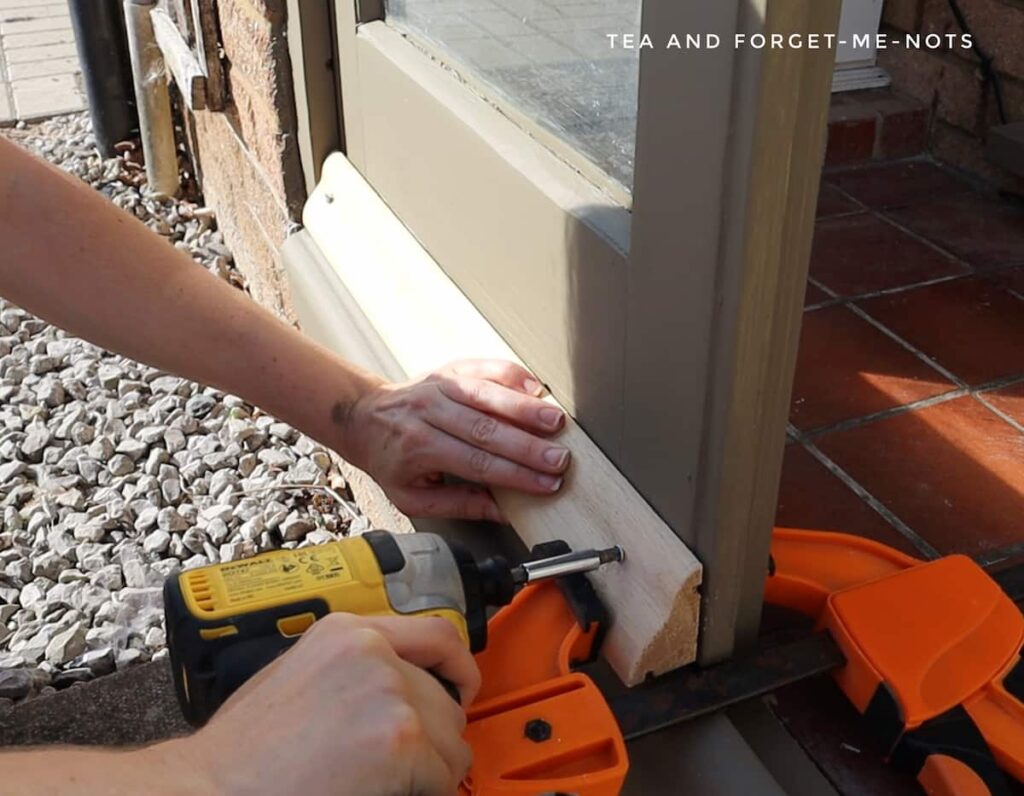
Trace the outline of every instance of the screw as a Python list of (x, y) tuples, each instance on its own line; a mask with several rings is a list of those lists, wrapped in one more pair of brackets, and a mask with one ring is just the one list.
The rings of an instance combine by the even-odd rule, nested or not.
[(527, 722), (524, 728), (524, 736), (534, 742), (539, 743), (549, 740), (552, 734), (552, 727), (548, 722), (542, 719), (534, 719)]

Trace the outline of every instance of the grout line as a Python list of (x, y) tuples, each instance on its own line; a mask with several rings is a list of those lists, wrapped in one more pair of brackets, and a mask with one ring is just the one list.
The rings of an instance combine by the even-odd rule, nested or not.
[(993, 413), (999, 417), (1005, 422), (1024, 435), (1024, 425), (1015, 419), (993, 405), (986, 398), (984, 393), (1003, 388), (1015, 385), (1024, 381), (1024, 376), (1019, 375), (1014, 377), (992, 382), (977, 388), (976, 391), (972, 391), (972, 397)]
[(808, 275), (807, 281), (833, 298), (843, 298), (834, 291), (819, 280), (812, 276)]
[(972, 271), (967, 273), (952, 274), (909, 284), (890, 288), (885, 288), (870, 292), (861, 294), (843, 299), (852, 303), (897, 294), (915, 289), (927, 287), (974, 276), (977, 273)]
[(973, 265), (957, 255), (895, 220), (882, 212), (875, 210), (870, 211), (880, 220), (946, 257), (954, 262), (967, 268), (969, 273), (977, 273), (977, 269)]
[(926, 408), (970, 395), (970, 390), (966, 388), (959, 388), (907, 404), (903, 404), (878, 411), (867, 415), (845, 419), (829, 425), (809, 429), (801, 432), (807, 439), (816, 438), (832, 433), (850, 430), (872, 422), (903, 414), (908, 412)]
[(805, 438), (796, 428), (790, 425), (789, 432), (804, 445), (805, 449), (834, 475), (838, 478), (891, 526), (900, 533), (926, 558), (933, 559), (940, 557), (940, 553), (864, 487), (854, 478), (810, 441)]
[(973, 387), (965, 386), (909, 403), (887, 408), (870, 414), (841, 420), (832, 424), (798, 431), (806, 439), (817, 438), (831, 433), (845, 431), (907, 412), (926, 408), (963, 397), (970, 396), (978, 400), (1008, 423), (1024, 433), (1024, 426), (989, 404), (984, 398), (983, 393), (1015, 385), (1024, 381), (1024, 374), (1014, 374)]
[(1015, 543), (996, 550), (974, 556), (974, 560), (980, 565), (987, 568), (1024, 553), (1024, 543)]
[(851, 311), (873, 326), (934, 370), (958, 387), (967, 389), (968, 385), (954, 374), (933, 360), (900, 336), (878, 321), (861, 308), (850, 302), (847, 306)]

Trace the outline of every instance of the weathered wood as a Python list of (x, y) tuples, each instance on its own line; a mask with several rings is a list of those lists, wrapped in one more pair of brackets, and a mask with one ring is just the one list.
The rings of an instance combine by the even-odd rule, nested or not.
[(163, 9), (155, 9), (150, 13), (156, 42), (163, 54), (166, 66), (178, 87), (189, 110), (201, 110), (206, 108), (206, 78), (195, 55), (170, 16)]
[[(558, 439), (572, 450), (573, 463), (560, 496), (544, 498), (497, 490), (495, 496), (504, 514), (527, 545), (561, 537), (576, 548), (621, 544), (627, 552), (626, 563), (596, 572), (592, 579), (615, 618), (604, 646), (605, 657), (626, 684), (637, 684), (649, 673), (660, 673), (690, 662), (695, 657), (701, 565), (572, 419)], [(425, 372), (460, 357), (493, 357), (518, 360), (514, 352), (475, 309), (343, 156), (335, 155), (327, 160), (319, 187), (305, 207), (304, 223), (354, 300), (407, 373)]]
[(219, 30), (216, 5), (216, 0), (191, 0), (190, 5), (194, 36), (194, 47), (203, 73), (206, 78), (206, 108), (213, 111), (220, 111), (225, 108), (227, 99), (227, 88), (218, 35)]
[(327, 4), (305, 3), (300, 0), (287, 0), (287, 40), (291, 65), (296, 109), (296, 133), (305, 181), (307, 195), (313, 191), (320, 175), (320, 168), (328, 153), (339, 150), (341, 143), (340, 113), (337, 102), (335, 63), (330, 9)]

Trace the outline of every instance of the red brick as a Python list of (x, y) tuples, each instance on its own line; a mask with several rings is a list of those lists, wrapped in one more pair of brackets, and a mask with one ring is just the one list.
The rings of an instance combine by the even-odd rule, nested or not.
[(949, 59), (944, 63), (936, 89), (936, 112), (941, 119), (974, 134), (979, 134), (984, 113), (984, 85), (978, 68), (964, 61)]
[(877, 125), (877, 115), (873, 109), (867, 105), (848, 100), (841, 96), (834, 99), (829, 112), (828, 137), (825, 162), (828, 167), (867, 160), (873, 156)]
[(1024, 195), (1024, 178), (1006, 171), (989, 162), (986, 156), (984, 142), (957, 128), (951, 126), (940, 121), (935, 121), (931, 136), (931, 151), (935, 158), (963, 170), (980, 176), (999, 188), (1020, 195)]
[[(286, 18), (287, 10), (287, 0), (231, 0), (244, 7), (245, 11), (251, 14), (258, 15), (274, 24), (278, 25), (283, 24)], [(223, 3), (224, 0), (219, 1)]]
[(287, 212), (224, 115), (199, 111), (195, 116), (196, 135), (199, 145), (199, 163), (203, 176), (203, 188), (207, 202), (217, 209), (219, 224), (255, 299), (287, 320), (294, 319), (283, 272), (277, 262), (277, 251), (285, 239), (289, 220)]
[(878, 156), (885, 159), (909, 157), (925, 152), (927, 147), (928, 127), (930, 112), (923, 107), (884, 116), (878, 142)]
[(291, 81), (290, 63), (284, 29), (277, 14), (264, 15), (284, 5), (283, 0), (253, 6), (248, 0), (221, 0), (218, 6), (232, 107), (227, 112), (234, 119), (239, 135), (253, 153), (269, 182), (297, 219), (306, 195), (294, 130), (296, 126), (294, 97)]
[[(1021, 38), (1024, 31), (1024, 6), (999, 0), (959, 0), (964, 15), (977, 43), (993, 58), (996, 70), (1019, 79), (1024, 79), (1024, 48), (1021, 44)], [(962, 33), (952, 14), (947, 0), (924, 0), (922, 32)], [(953, 52), (959, 56), (977, 62), (977, 56), (972, 49), (954, 48)]]
[(905, 32), (916, 32), (920, 23), (922, 0), (886, 0), (883, 9), (883, 23)]
[(942, 70), (943, 63), (940, 55), (901, 46), (888, 48), (879, 52), (878, 59), (879, 65), (889, 73), (894, 88), (929, 106), (933, 101)]

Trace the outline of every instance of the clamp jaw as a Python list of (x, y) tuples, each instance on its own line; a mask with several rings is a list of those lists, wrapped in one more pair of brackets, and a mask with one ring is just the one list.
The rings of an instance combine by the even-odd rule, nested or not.
[[(474, 752), (474, 762), (459, 791), (460, 796), (533, 796), (548, 793), (572, 793), (581, 796), (614, 796), (621, 791), (628, 767), (624, 739), (605, 699), (591, 678), (571, 668), (595, 658), (607, 620), (601, 603), (584, 575), (579, 574), (527, 586), (488, 623), (488, 647), (476, 656), (483, 678), (482, 690), (468, 712), (465, 738)], [(535, 557), (556, 555), (563, 551), (544, 544), (533, 550)]]
[(1024, 665), (1020, 656), (1024, 638), (1024, 615), (993, 579), (969, 557), (956, 555), (925, 562), (866, 539), (841, 534), (775, 529), (772, 547), (772, 570), (766, 585), (765, 602), (785, 606), (816, 618), (818, 628), (829, 631), (847, 660), (835, 673), (835, 679), (855, 707), (874, 728), (888, 750), (891, 763), (915, 775), (928, 793), (956, 796), (1009, 793), (1004, 773), (1024, 782)]

